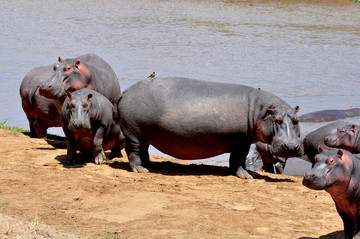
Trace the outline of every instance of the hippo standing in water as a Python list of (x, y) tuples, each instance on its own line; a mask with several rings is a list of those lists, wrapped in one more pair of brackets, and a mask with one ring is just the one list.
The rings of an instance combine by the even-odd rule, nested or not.
[(120, 96), (120, 86), (115, 73), (111, 66), (98, 56), (94, 54), (87, 54), (75, 58), (71, 58), (63, 60), (59, 57), (59, 63), (54, 64), (54, 72), (48, 79), (43, 81), (40, 86), (40, 94), (50, 99), (54, 99), (59, 111), (61, 111), (61, 106), (66, 97), (66, 93), (75, 91), (84, 88), (92, 89), (104, 95), (112, 104), (116, 104)]
[(319, 154), (315, 156), (316, 162), (313, 168), (308, 172), (304, 174), (303, 185), (311, 189), (318, 190), (325, 190), (330, 194), (335, 203), (337, 210), (343, 221), (345, 234), (344, 238), (348, 239), (355, 238), (360, 238), (360, 163), (359, 159), (346, 150), (334, 149), (323, 150), (320, 146), (319, 150)]
[(61, 127), (60, 116), (58, 111), (53, 100), (45, 97), (39, 94), (39, 84), (42, 80), (47, 79), (51, 77), (53, 73), (53, 68), (50, 64), (49, 66), (42, 66), (36, 67), (32, 69), (27, 73), (22, 82), (20, 86), (20, 95), (22, 102), (22, 107), (26, 115), (29, 122), (30, 132), (31, 137), (45, 138), (47, 134), (47, 129), (50, 127)]
[(113, 116), (115, 111), (114, 107), (109, 100), (98, 92), (86, 88), (68, 94), (68, 96), (64, 102), (61, 113), (61, 121), (64, 132), (68, 141), (68, 147), (66, 164), (69, 164), (75, 162), (76, 150), (92, 150), (95, 163), (100, 164), (102, 163), (105, 156), (103, 151), (111, 149), (111, 153), (110, 157), (112, 158), (121, 156), (120, 150), (124, 147), (124, 137), (120, 129), (120, 126)]
[(165, 153), (177, 158), (186, 159), (202, 159), (230, 152), (230, 172), (242, 178), (253, 178), (245, 169), (245, 161), (251, 143), (261, 141), (272, 145), (272, 154), (280, 156), (297, 156), (302, 154), (298, 118), (296, 114), (298, 107), (292, 108), (284, 101), (272, 94), (243, 85), (217, 83), (181, 78), (150, 78), (132, 85), (123, 93), (118, 105), (119, 118), (121, 127), (126, 138), (125, 149), (127, 153), (131, 169), (135, 172), (149, 172), (145, 167), (149, 164), (148, 148), (150, 144)]

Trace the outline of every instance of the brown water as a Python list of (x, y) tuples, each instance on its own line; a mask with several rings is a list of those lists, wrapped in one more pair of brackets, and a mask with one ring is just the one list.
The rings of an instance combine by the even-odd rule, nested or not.
[[(209, 0), (195, 1), (164, 1), (146, 0), (102, 1), (98, 0), (82, 1), (65, 0), (55, 1), (0, 0), (0, 122), (7, 120), (7, 124), (27, 128), (28, 124), (22, 109), (18, 91), (21, 80), (32, 67), (55, 63), (58, 56), (65, 58), (93, 52), (105, 59), (114, 69), (118, 76), (122, 90), (155, 71), (157, 76), (181, 76), (205, 80), (245, 84), (271, 92), (285, 99), (291, 106), (300, 105), (300, 114), (323, 109), (344, 109), (350, 106), (360, 108), (360, 5), (349, 1), (232, 1), (215, 1)], [(61, 129), (55, 129), (55, 133), (61, 133)]]

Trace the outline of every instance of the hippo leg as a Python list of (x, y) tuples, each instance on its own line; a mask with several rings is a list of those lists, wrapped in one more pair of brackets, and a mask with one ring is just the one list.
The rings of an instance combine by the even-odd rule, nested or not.
[(65, 164), (70, 164), (75, 163), (75, 161), (77, 150), (77, 145), (74, 136), (70, 131), (64, 130), (64, 132), (66, 136), (68, 143), (67, 154), (67, 158), (65, 162)]
[(30, 137), (33, 138), (37, 138), (38, 136), (34, 127), (34, 121), (35, 119), (31, 117), (28, 117), (30, 132)]
[(150, 165), (150, 158), (148, 150), (149, 149), (149, 145), (142, 145), (144, 146), (140, 146), (140, 150), (139, 153), (142, 165), (145, 167), (149, 167)]
[(254, 178), (246, 171), (245, 160), (246, 162), (246, 157), (249, 151), (250, 147), (250, 143), (243, 143), (243, 144), (235, 146), (233, 150), (231, 150), (230, 155), (229, 167), (231, 173), (241, 178), (248, 179)]
[(97, 131), (94, 137), (93, 142), (93, 152), (94, 160), (95, 164), (102, 164), (103, 161), (105, 157), (105, 154), (102, 146), (104, 134), (104, 130), (101, 126)]
[[(130, 166), (133, 172), (144, 173), (150, 172), (146, 168), (142, 166), (142, 161), (140, 157), (140, 144), (137, 142), (131, 141), (128, 139), (127, 138), (125, 145), (125, 151), (126, 151)], [(143, 152), (141, 156), (145, 157)], [(146, 161), (146, 160), (147, 159), (143, 160)]]
[(342, 211), (341, 210), (340, 208), (336, 207), (337, 210), (343, 221), (344, 227), (344, 239), (353, 238), (354, 230), (354, 220), (353, 218)]
[(38, 138), (45, 138), (46, 140), (47, 135), (48, 123), (45, 121), (39, 118), (36, 118), (34, 121), (33, 126), (36, 132)]

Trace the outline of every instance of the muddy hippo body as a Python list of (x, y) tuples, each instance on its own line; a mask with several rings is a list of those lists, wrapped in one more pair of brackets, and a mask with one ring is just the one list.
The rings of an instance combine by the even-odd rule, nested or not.
[(303, 123), (309, 122), (313, 123), (322, 122), (334, 121), (352, 117), (360, 116), (360, 108), (350, 108), (352, 109), (342, 110), (325, 110), (312, 112), (305, 114), (299, 116), (300, 120), (300, 122), (305, 122)]
[(114, 117), (114, 107), (108, 99), (99, 93), (86, 88), (68, 94), (68, 96), (64, 102), (61, 113), (61, 121), (64, 132), (68, 141), (67, 164), (75, 162), (76, 150), (86, 151), (89, 150), (93, 152), (94, 160), (96, 164), (101, 164), (104, 157), (104, 151), (111, 149), (111, 158), (121, 156), (120, 151), (123, 147), (125, 142), (124, 137), (120, 129), (120, 126)]
[(269, 93), (243, 85), (217, 83), (181, 78), (153, 78), (141, 81), (128, 88), (122, 95), (118, 107), (120, 124), (126, 139), (125, 147), (132, 170), (136, 172), (147, 172), (146, 165), (149, 161), (148, 148), (150, 144), (165, 153), (177, 158), (186, 159), (201, 159), (225, 153), (230, 152), (230, 171), (242, 178), (252, 177), (245, 171), (245, 161), (251, 142), (262, 141), (273, 145), (273, 153), (279, 155), (300, 155), (302, 150), (300, 144), (298, 118), (294, 109), (281, 99)]
[(120, 86), (116, 75), (112, 67), (101, 58), (94, 54), (86, 54), (75, 58), (70, 58), (62, 60), (59, 57), (59, 62), (54, 64), (54, 70), (52, 76), (42, 82), (40, 86), (40, 94), (50, 99), (54, 99), (57, 106), (60, 111), (67, 92), (72, 92), (84, 88), (92, 89), (104, 95), (111, 103), (115, 105), (119, 99), (120, 95)]
[(303, 144), (304, 148), (304, 152), (307, 156), (310, 162), (315, 163), (315, 159), (314, 158), (317, 153), (318, 155), (318, 147), (320, 146), (324, 149), (328, 149), (329, 147), (325, 145), (325, 137), (326, 137), (333, 134), (338, 130), (336, 129), (344, 127), (352, 123), (342, 121), (336, 121), (331, 123), (317, 129), (311, 132), (304, 137)]
[(20, 86), (20, 95), (22, 102), (22, 107), (26, 115), (29, 122), (30, 132), (31, 137), (45, 138), (47, 134), (47, 129), (50, 127), (61, 127), (60, 116), (58, 111), (53, 100), (45, 97), (39, 94), (39, 84), (42, 80), (50, 78), (53, 73), (53, 67), (49, 65), (50, 66), (42, 66), (36, 67), (32, 69), (27, 73), (22, 82)]
[(311, 170), (304, 174), (303, 185), (311, 189), (318, 190), (325, 190), (330, 194), (336, 205), (336, 208), (344, 223), (345, 239), (360, 238), (360, 160), (348, 151), (341, 149), (336, 149), (332, 148), (323, 151), (320, 147), (319, 152), (321, 154), (316, 155), (316, 162)]

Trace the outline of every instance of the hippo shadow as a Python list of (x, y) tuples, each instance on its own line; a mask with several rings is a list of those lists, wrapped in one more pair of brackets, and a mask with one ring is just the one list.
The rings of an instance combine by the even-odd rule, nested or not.
[(342, 238), (344, 234), (344, 231), (335, 231), (337, 232), (333, 232), (326, 235), (320, 236), (319, 238), (313, 237), (301, 237), (298, 239), (335, 239)]
[(87, 153), (79, 152), (81, 153), (77, 153), (76, 159), (75, 163), (71, 164), (66, 164), (65, 162), (67, 158), (67, 155), (65, 154), (56, 156), (55, 159), (56, 160), (60, 162), (63, 166), (65, 168), (81, 168), (87, 165), (87, 163), (92, 163), (92, 156)]
[[(203, 175), (224, 176), (231, 176), (228, 166), (215, 165), (203, 164), (192, 164), (186, 165), (168, 161), (158, 162), (153, 162), (147, 167), (151, 173), (161, 174), (169, 176), (199, 176)], [(272, 178), (268, 176), (264, 175), (260, 175), (259, 173), (252, 171), (248, 172), (256, 179), (262, 179), (269, 182), (294, 182), (290, 179), (284, 179)], [(130, 167), (128, 162), (120, 162), (116, 161), (108, 164), (109, 166), (116, 169), (120, 169), (124, 170), (131, 171)]]

